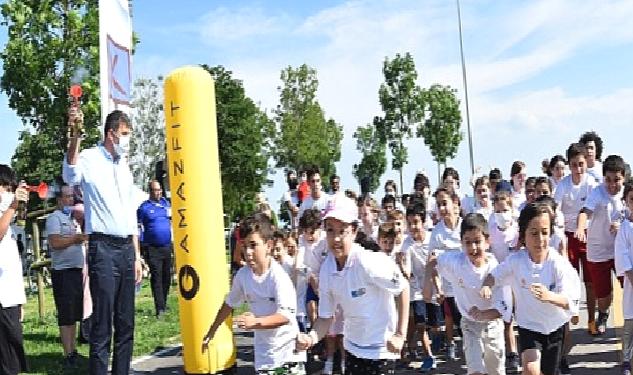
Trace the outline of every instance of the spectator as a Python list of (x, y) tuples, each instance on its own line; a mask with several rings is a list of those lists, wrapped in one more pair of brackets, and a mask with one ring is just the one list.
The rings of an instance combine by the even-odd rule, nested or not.
[(157, 179), (149, 182), (149, 199), (143, 202), (137, 210), (137, 219), (143, 230), (143, 239), (141, 245), (145, 259), (149, 267), (152, 293), (157, 317), (161, 317), (165, 314), (167, 307), (167, 301), (172, 275), (172, 255), (173, 251), (171, 233), (171, 210), (170, 203), (162, 195), (162, 189)]
[(80, 225), (72, 218), (73, 190), (67, 185), (63, 185), (56, 194), (57, 208), (46, 220), (46, 230), (48, 234), (48, 243), (51, 250), (53, 294), (57, 311), (57, 316), (64, 356), (63, 365), (65, 369), (76, 367), (78, 355), (75, 347), (76, 323), (81, 321), (83, 316), (83, 279), (82, 270), (84, 266), (84, 251), (83, 244), (88, 238), (81, 233)]

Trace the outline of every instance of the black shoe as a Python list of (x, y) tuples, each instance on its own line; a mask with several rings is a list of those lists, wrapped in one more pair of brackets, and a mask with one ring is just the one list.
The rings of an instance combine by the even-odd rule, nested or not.
[(156, 318), (159, 320), (163, 320), (166, 314), (166, 310), (159, 310), (156, 315)]
[(520, 359), (518, 353), (511, 352), (507, 357), (507, 366), (508, 372), (513, 373), (518, 373), (521, 371), (520, 366)]
[(571, 371), (567, 362), (567, 361), (566, 357), (562, 357), (560, 363), (559, 370), (559, 374), (562, 375), (571, 375)]
[(62, 361), (62, 367), (64, 370), (68, 370), (75, 369), (77, 366), (78, 353), (75, 351), (66, 356)]

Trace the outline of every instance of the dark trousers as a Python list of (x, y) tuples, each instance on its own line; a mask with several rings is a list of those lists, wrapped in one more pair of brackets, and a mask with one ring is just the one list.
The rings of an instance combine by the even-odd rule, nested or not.
[(114, 352), (112, 366), (112, 375), (128, 375), (133, 348), (135, 279), (134, 267), (135, 257), (134, 248), (131, 237), (122, 238), (93, 233), (90, 237), (88, 253), (88, 265), (90, 281), (90, 287), (93, 303), (92, 325), (90, 335), (90, 351), (89, 366), (91, 375), (106, 375), (108, 371), (108, 365), (113, 329), (114, 327)]
[(172, 277), (172, 249), (171, 245), (163, 246), (158, 246), (146, 245), (144, 248), (145, 258), (148, 264), (150, 270), (152, 295), (153, 295), (156, 313), (164, 312), (166, 308), (166, 304)]
[(9, 307), (5, 308), (0, 305), (0, 375), (15, 375), (27, 370), (25, 355), (23, 345), (23, 338), (22, 325), (20, 321), (20, 306)]

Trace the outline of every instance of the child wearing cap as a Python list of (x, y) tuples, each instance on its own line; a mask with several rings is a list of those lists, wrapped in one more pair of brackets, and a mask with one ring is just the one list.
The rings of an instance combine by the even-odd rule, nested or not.
[(255, 330), (254, 339), (255, 367), (257, 374), (304, 374), (305, 353), (295, 353), (295, 339), (299, 332), (295, 317), (296, 309), (296, 295), (290, 278), (283, 269), (271, 256), (273, 245), (273, 227), (270, 218), (263, 214), (254, 214), (243, 221), (240, 226), (240, 234), (244, 241), (243, 249), (246, 266), (241, 268), (235, 275), (230, 291), (203, 340), (202, 351), (207, 349), (217, 330), (231, 314), (234, 308), (246, 302), (251, 310), (237, 317), (234, 321), (240, 329)]
[[(462, 246), (462, 252), (445, 252), (438, 257), (433, 255), (428, 259), (426, 274), (438, 273), (444, 278), (449, 280), (453, 286), (456, 303), (462, 315), (461, 324), (463, 335), (463, 342), (468, 374), (479, 374), (498, 375), (505, 374), (505, 364), (504, 325), (501, 319), (509, 322), (511, 318), (511, 293), (498, 286), (492, 290), (492, 298), (486, 300), (479, 295), (479, 287), (484, 279), (498, 264), (493, 254), (488, 253), (489, 241), (488, 224), (482, 214), (470, 213), (462, 220), (460, 230)], [(430, 284), (431, 278), (427, 276), (425, 283)], [(426, 286), (425, 291), (431, 290)]]
[(396, 361), (400, 356), (407, 330), (409, 303), (409, 292), (408, 283), (394, 262), (385, 254), (369, 252), (354, 242), (357, 229), (357, 208), (355, 202), (344, 196), (337, 196), (330, 204), (325, 215), (325, 228), (329, 251), (328, 255), (321, 267), (319, 281), (319, 317), (309, 334), (300, 334), (297, 339), (298, 349), (308, 349), (324, 337), (331, 324), (337, 304), (341, 306), (345, 317), (344, 328), (344, 345), (346, 352), (346, 373), (351, 375), (394, 374)]

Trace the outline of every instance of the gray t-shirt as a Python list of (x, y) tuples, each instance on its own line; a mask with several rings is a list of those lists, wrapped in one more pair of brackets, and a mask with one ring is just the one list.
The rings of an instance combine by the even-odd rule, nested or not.
[[(76, 244), (63, 249), (50, 249), (52, 260), (52, 269), (59, 270), (71, 268), (83, 268), (84, 264), (84, 258), (83, 245)], [(48, 235), (57, 234), (67, 237), (80, 233), (79, 226), (71, 216), (64, 214), (61, 210), (57, 210), (48, 216), (46, 223), (46, 230)]]

